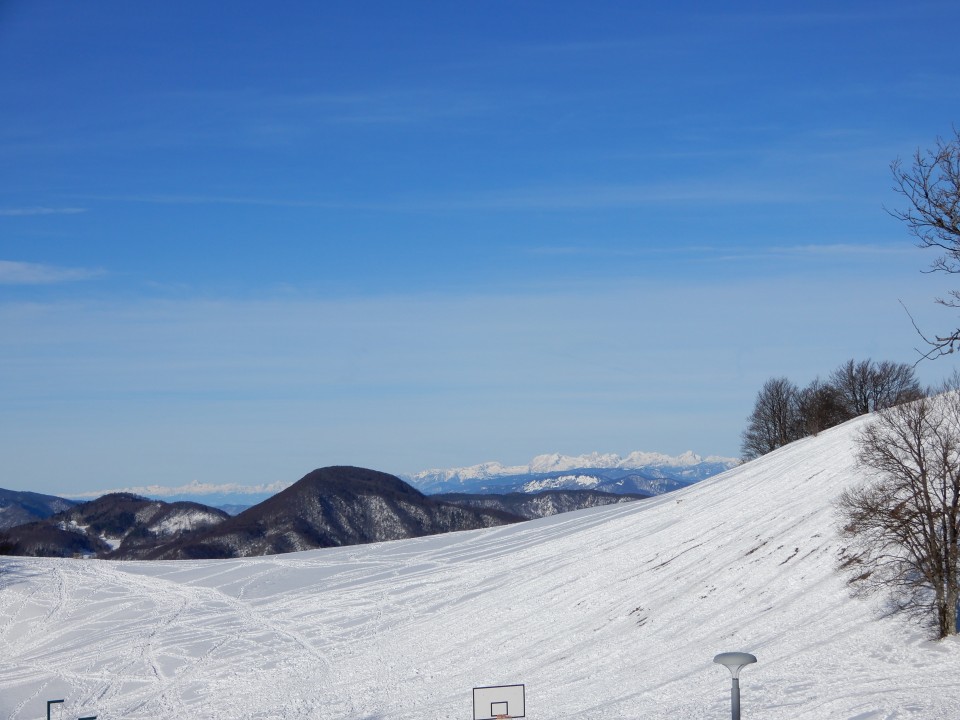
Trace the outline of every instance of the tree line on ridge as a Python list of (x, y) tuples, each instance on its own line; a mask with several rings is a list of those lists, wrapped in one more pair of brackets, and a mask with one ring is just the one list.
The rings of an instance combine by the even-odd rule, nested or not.
[(746, 428), (742, 434), (741, 457), (746, 461), (761, 456), (798, 439), (813, 435), (858, 416), (921, 398), (924, 394), (911, 365), (886, 361), (875, 362), (871, 359), (859, 361), (850, 359), (834, 370), (826, 381), (817, 378), (802, 389), (786, 377), (769, 378), (758, 393)]

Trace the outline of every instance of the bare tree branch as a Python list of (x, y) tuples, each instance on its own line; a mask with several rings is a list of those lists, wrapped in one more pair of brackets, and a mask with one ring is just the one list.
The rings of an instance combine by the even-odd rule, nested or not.
[[(894, 181), (893, 190), (908, 200), (906, 210), (887, 210), (891, 215), (905, 224), (920, 248), (932, 248), (943, 253), (931, 263), (929, 272), (960, 273), (960, 132), (954, 127), (954, 138), (947, 140), (937, 137), (935, 149), (923, 153), (918, 149), (912, 157), (912, 162), (908, 168), (899, 158), (890, 165)], [(930, 348), (928, 352), (920, 352), (921, 359), (931, 359), (952, 353), (960, 344), (960, 327), (947, 334), (929, 337), (920, 331), (914, 323), (919, 335)], [(936, 298), (936, 302), (947, 307), (960, 307), (960, 290), (949, 293), (953, 299)]]

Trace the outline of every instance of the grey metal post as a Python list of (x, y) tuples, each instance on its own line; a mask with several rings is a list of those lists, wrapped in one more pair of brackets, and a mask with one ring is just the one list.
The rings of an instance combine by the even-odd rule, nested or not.
[(740, 707), (740, 697), (739, 678), (732, 678), (731, 699), (731, 704), (732, 720), (741, 720)]
[(730, 652), (715, 655), (714, 662), (726, 666), (731, 673), (732, 680), (731, 693), (731, 713), (732, 720), (741, 720), (740, 709), (740, 698), (739, 675), (740, 670), (746, 665), (757, 662), (757, 658), (751, 654), (740, 652)]

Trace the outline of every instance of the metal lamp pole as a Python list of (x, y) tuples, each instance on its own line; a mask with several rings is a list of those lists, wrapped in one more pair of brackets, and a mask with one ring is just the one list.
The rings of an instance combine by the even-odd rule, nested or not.
[(757, 658), (751, 654), (742, 652), (729, 652), (717, 654), (714, 658), (714, 663), (720, 664), (726, 666), (731, 673), (732, 678), (731, 697), (731, 704), (732, 720), (740, 720), (740, 699), (739, 676), (740, 671), (744, 666), (757, 662)]

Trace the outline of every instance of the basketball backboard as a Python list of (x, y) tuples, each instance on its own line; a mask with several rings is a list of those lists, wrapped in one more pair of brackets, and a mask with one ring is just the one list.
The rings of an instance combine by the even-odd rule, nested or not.
[(525, 686), (521, 685), (495, 686), (473, 688), (473, 720), (494, 720), (499, 717), (506, 716), (513, 718), (525, 718)]

